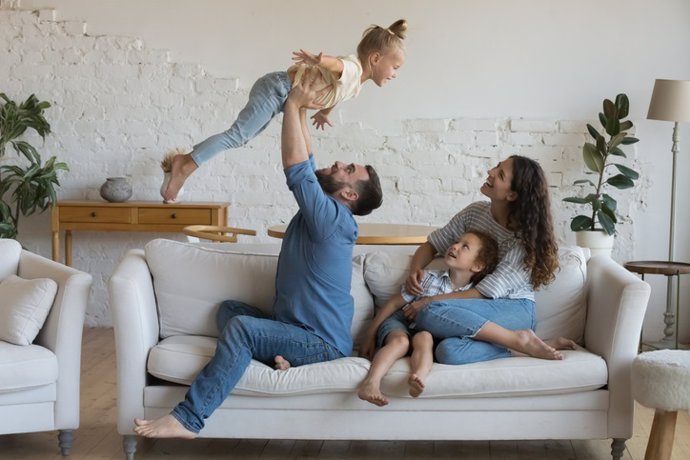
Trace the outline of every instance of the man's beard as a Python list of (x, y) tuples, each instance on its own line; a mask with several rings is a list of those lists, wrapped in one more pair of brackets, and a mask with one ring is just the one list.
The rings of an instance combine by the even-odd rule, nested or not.
[(327, 174), (322, 170), (316, 170), (315, 174), (320, 185), (325, 193), (329, 195), (333, 195), (347, 185), (346, 183), (335, 180), (332, 176)]

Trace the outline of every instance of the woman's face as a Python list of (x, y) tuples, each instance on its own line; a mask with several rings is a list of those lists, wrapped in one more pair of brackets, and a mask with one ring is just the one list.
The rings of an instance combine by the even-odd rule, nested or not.
[(489, 170), (487, 179), (480, 189), (482, 193), (493, 201), (514, 201), (517, 197), (517, 193), (511, 189), (511, 185), (513, 176), (513, 159), (509, 158), (500, 162), (494, 167)]

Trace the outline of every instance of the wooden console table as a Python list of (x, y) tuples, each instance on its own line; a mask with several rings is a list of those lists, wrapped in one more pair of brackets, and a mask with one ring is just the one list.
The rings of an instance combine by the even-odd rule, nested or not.
[[(402, 224), (370, 223), (362, 223), (358, 225), (359, 229), (358, 237), (356, 241), (357, 245), (419, 245), (427, 241), (427, 235), (437, 229), (437, 227), (424, 225)], [(283, 238), (288, 225), (276, 225), (268, 228), (267, 233), (270, 237)]]
[(227, 221), (229, 202), (190, 202), (170, 204), (151, 201), (132, 201), (120, 203), (114, 203), (102, 201), (59, 201), (53, 206), (51, 219), (52, 235), (52, 259), (58, 262), (60, 255), (59, 231), (65, 230), (65, 264), (69, 266), (72, 262), (72, 231), (111, 231), (134, 232), (181, 232), (184, 227), (190, 225), (210, 225), (223, 226), (227, 225)]

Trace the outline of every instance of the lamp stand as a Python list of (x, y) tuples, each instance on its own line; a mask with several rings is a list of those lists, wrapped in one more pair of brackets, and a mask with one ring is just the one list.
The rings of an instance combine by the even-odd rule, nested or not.
[[(674, 233), (675, 225), (676, 178), (676, 170), (677, 156), (679, 149), (679, 134), (678, 123), (677, 120), (674, 124), (672, 140), (672, 184), (671, 205), (670, 222), (669, 245), (669, 253), (668, 258), (671, 263), (674, 259), (674, 247), (675, 237)], [(679, 296), (676, 297), (676, 305), (674, 309), (673, 305), (674, 289), (673, 291), (674, 276), (667, 276), (667, 297), (666, 310), (664, 314), (664, 322), (666, 326), (664, 330), (664, 338), (661, 340), (667, 342), (675, 341), (677, 349), (678, 339), (674, 325), (676, 320), (676, 313), (679, 307)], [(679, 282), (679, 280), (674, 281)]]

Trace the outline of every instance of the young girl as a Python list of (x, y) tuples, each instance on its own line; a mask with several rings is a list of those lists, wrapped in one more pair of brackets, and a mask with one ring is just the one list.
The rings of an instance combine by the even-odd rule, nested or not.
[(196, 145), (191, 153), (173, 155), (171, 162), (170, 181), (163, 187), (161, 193), (166, 203), (174, 202), (186, 179), (200, 166), (223, 150), (240, 147), (263, 131), (274, 117), (283, 110), (283, 106), (293, 84), (305, 75), (322, 80), (326, 88), (315, 102), (321, 109), (312, 118), (317, 129), (331, 124), (329, 114), (333, 107), (340, 102), (357, 96), (363, 84), (370, 79), (380, 87), (396, 77), (398, 69), (402, 66), (405, 60), (403, 41), (406, 35), (407, 22), (402, 18), (386, 28), (373, 26), (366, 30), (357, 48), (357, 54), (343, 57), (336, 57), (311, 54), (303, 50), (294, 53), (293, 59), (299, 62), (285, 71), (274, 72), (261, 77), (251, 88), (247, 105), (242, 109), (233, 125), (226, 131), (215, 135)]
[[(360, 350), (361, 354), (370, 358), (374, 355), (370, 369), (358, 392), (359, 398), (382, 407), (389, 402), (380, 390), (381, 380), (397, 359), (406, 355), (410, 346), (409, 336), (413, 335), (412, 341), (411, 372), (408, 381), (410, 396), (417, 397), (423, 392), (425, 379), (431, 369), (433, 362), (433, 338), (429, 332), (416, 330), (408, 324), (401, 309), (417, 298), (405, 292), (404, 286), (401, 293), (392, 296), (376, 314), (367, 331), (366, 337)], [(448, 268), (446, 271), (426, 271), (424, 279), (421, 283), (424, 297), (468, 289), (478, 282), (494, 269), (498, 261), (498, 247), (495, 240), (483, 232), (468, 230), (457, 239), (445, 253), (444, 261)], [(376, 344), (380, 347), (374, 356)]]
[(436, 253), (443, 253), (468, 228), (479, 229), (489, 234), (498, 241), (500, 261), (495, 271), (468, 290), (423, 298), (410, 304), (404, 313), (409, 320), (414, 320), (419, 328), (427, 331), (440, 340), (434, 353), (437, 361), (444, 364), (463, 364), (511, 356), (511, 350), (546, 359), (561, 359), (562, 355), (556, 350), (576, 347), (571, 339), (557, 338), (545, 343), (534, 334), (536, 323), (534, 303), (534, 290), (552, 281), (558, 265), (557, 245), (554, 237), (548, 188), (542, 168), (535, 161), (515, 154), (489, 170), (487, 179), (480, 190), (491, 202), (474, 202), (453, 217), (447, 225), (429, 235), (428, 240), (417, 249), (411, 263), (411, 273), (407, 282), (407, 291), (418, 296), (423, 292), (420, 283), (426, 266)]

